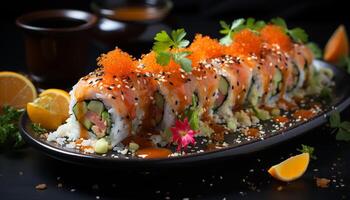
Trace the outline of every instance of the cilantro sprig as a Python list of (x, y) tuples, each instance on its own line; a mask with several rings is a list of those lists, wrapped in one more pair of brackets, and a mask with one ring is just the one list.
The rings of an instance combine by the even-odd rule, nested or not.
[(220, 43), (224, 45), (229, 45), (233, 42), (232, 37), (234, 34), (246, 28), (252, 30), (250, 31), (256, 32), (258, 31), (266, 25), (267, 24), (263, 21), (261, 20), (256, 21), (254, 18), (249, 18), (246, 20), (242, 18), (241, 18), (234, 20), (231, 24), (231, 25), (228, 24), (224, 21), (220, 21), (220, 24), (222, 28), (220, 31), (221, 34), (226, 35), (220, 39)]
[(314, 147), (302, 144), (301, 146), (303, 147), (300, 149), (298, 149), (296, 150), (302, 153), (309, 153), (310, 157), (315, 160), (316, 159), (318, 158), (314, 155), (315, 148)]
[(186, 57), (192, 53), (190, 51), (176, 52), (172, 52), (169, 50), (174, 49), (184, 48), (188, 46), (190, 42), (188, 40), (184, 39), (186, 35), (186, 33), (184, 29), (176, 29), (178, 30), (173, 30), (170, 35), (165, 31), (164, 30), (156, 34), (155, 38), (154, 39), (155, 41), (152, 50), (157, 53), (157, 58), (156, 56), (157, 63), (163, 66), (167, 66), (172, 58), (174, 62), (175, 62), (179, 64), (184, 71), (189, 72), (192, 70), (192, 64), (191, 60)]
[(279, 17), (271, 19), (271, 23), (281, 27), (284, 31), (286, 33), (296, 42), (301, 43), (306, 43), (308, 40), (308, 36), (304, 30), (298, 27), (297, 28), (289, 29), (284, 19), (283, 19)]
[(341, 121), (340, 113), (338, 112), (333, 112), (330, 116), (329, 120), (330, 124), (330, 127), (335, 129), (337, 131), (336, 136), (336, 140), (341, 141), (350, 141), (350, 122), (348, 121)]
[(233, 33), (238, 32), (236, 31), (242, 30), (243, 26), (242, 28), (243, 23), (244, 25), (245, 19), (241, 18), (239, 19), (237, 19), (232, 22), (231, 25), (229, 25), (224, 21), (220, 21), (220, 24), (222, 28), (222, 30), (220, 30), (220, 33), (225, 35), (224, 37), (220, 39), (220, 43), (224, 45), (229, 45), (231, 44), (233, 40), (232, 39)]
[(14, 108), (7, 106), (5, 106), (0, 114), (0, 149), (7, 147), (12, 147), (16, 148), (21, 146), (25, 143), (24, 142), (20, 134), (18, 126), (18, 121), (20, 116), (23, 112), (23, 110), (18, 110)]

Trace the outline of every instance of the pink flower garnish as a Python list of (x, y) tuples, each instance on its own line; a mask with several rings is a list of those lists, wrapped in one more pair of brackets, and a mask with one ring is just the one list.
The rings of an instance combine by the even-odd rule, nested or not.
[(173, 135), (173, 142), (175, 142), (178, 144), (177, 151), (179, 151), (183, 148), (188, 148), (186, 147), (190, 144), (194, 144), (195, 142), (194, 136), (197, 132), (191, 129), (187, 118), (185, 118), (183, 122), (179, 120), (178, 119), (175, 123), (175, 127), (171, 127), (170, 129)]

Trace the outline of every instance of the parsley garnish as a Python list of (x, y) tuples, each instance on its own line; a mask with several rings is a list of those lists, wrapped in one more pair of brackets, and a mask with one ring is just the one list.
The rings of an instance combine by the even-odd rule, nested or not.
[(220, 43), (227, 46), (231, 44), (232, 42), (232, 37), (233, 33), (238, 32), (236, 31), (242, 30), (245, 19), (242, 18), (234, 20), (231, 24), (231, 26), (229, 25), (224, 21), (220, 21), (220, 24), (223, 29), (219, 31), (221, 32), (220, 33), (225, 35), (224, 37), (220, 39)]
[(291, 29), (288, 29), (287, 25), (284, 19), (283, 19), (279, 17), (271, 19), (271, 23), (272, 23), (278, 26), (282, 27), (282, 28), (286, 34), (287, 33), (295, 42), (302, 43), (306, 43), (308, 40), (308, 36), (303, 29), (299, 28), (299, 27)]
[(16, 148), (21, 146), (25, 143), (24, 142), (20, 134), (18, 127), (18, 121), (20, 116), (23, 112), (23, 110), (18, 110), (14, 108), (8, 106), (4, 106), (3, 109), (2, 114), (0, 114), (0, 148), (8, 147), (12, 147)]
[(172, 52), (168, 51), (171, 49), (175, 49), (184, 48), (188, 46), (190, 42), (189, 41), (184, 39), (185, 35), (186, 37), (186, 32), (182, 29), (172, 30), (170, 37), (166, 31), (164, 31), (164, 30), (156, 34), (155, 39), (154, 37), (155, 42), (152, 49), (157, 53), (157, 58), (156, 56), (157, 63), (163, 66), (169, 65), (170, 59), (172, 59), (181, 66), (181, 67), (184, 71), (189, 72), (192, 70), (192, 64), (191, 60), (186, 57), (192, 53), (188, 51), (180, 52)]
[(44, 133), (45, 133), (49, 132), (44, 128), (40, 126), (42, 125), (34, 123), (33, 122), (32, 127), (33, 131), (38, 135), (40, 135)]
[(348, 71), (346, 72), (350, 74), (350, 58), (349, 56), (345, 56), (341, 58), (339, 62), (339, 66), (343, 67)]
[(350, 122), (348, 121), (341, 121), (340, 113), (335, 111), (331, 114), (329, 119), (330, 125), (330, 127), (335, 129), (337, 131), (336, 136), (336, 140), (341, 141), (350, 141)]
[(245, 28), (247, 28), (253, 31), (257, 31), (256, 32), (262, 29), (266, 24), (266, 22), (262, 20), (258, 20), (257, 22), (254, 18), (248, 18), (246, 22)]
[(222, 28), (222, 30), (220, 30), (220, 33), (225, 35), (224, 37), (220, 39), (220, 43), (224, 45), (229, 45), (233, 42), (232, 37), (234, 34), (242, 30), (247, 28), (256, 33), (267, 24), (265, 22), (261, 20), (257, 21), (253, 18), (249, 18), (246, 20), (242, 18), (238, 19), (237, 19), (232, 22), (231, 25), (228, 24), (224, 21), (220, 21), (220, 24)]
[(314, 158), (314, 160), (318, 158), (314, 155), (314, 149), (315, 151), (314, 147), (313, 147), (306, 145), (302, 144), (301, 147), (302, 145), (302, 149), (297, 149), (297, 151), (304, 153), (309, 153), (309, 155), (313, 160)]
[(320, 59), (320, 58), (324, 57), (323, 56), (322, 57), (323, 53), (319, 46), (315, 43), (313, 42), (308, 42), (307, 45), (309, 48), (313, 53), (315, 57), (316, 58)]

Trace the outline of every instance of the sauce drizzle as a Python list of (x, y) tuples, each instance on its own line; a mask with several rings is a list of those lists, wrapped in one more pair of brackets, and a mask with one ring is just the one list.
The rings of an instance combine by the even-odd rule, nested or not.
[(166, 158), (172, 153), (169, 149), (163, 148), (143, 148), (145, 149), (141, 149), (137, 151), (136, 151), (135, 155), (138, 157), (145, 158)]

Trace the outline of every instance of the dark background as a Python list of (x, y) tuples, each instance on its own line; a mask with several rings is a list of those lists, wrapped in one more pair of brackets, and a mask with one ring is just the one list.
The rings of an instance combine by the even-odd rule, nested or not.
[[(177, 28), (181, 27), (185, 28), (191, 38), (197, 32), (210, 35), (215, 37), (219, 37), (218, 31), (220, 28), (218, 21), (223, 19), (229, 21), (241, 17), (252, 17), (267, 20), (277, 16), (284, 17), (290, 26), (299, 26), (305, 29), (310, 36), (310, 39), (317, 42), (322, 48), (331, 34), (339, 24), (344, 24), (349, 26), (350, 20), (350, 15), (346, 1), (338, 0), (320, 0), (316, 1), (310, 0), (268, 0), (270, 1), (257, 0), (173, 0), (174, 6), (170, 16), (163, 23), (172, 28)], [(6, 66), (20, 66), (25, 70), (24, 53), (22, 36), (14, 24), (16, 17), (35, 10), (62, 8), (78, 9), (83, 10), (90, 11), (91, 0), (34, 0), (26, 1), (12, 0), (2, 4), (2, 8), (0, 14), (1, 30), (0, 34), (1, 52), (1, 65)], [(118, 38), (110, 42), (108, 46), (95, 43), (90, 57), (96, 58), (99, 54), (109, 50), (123, 40), (123, 38)], [(126, 47), (126, 49), (137, 56), (151, 48), (151, 41), (154, 33), (165, 27), (163, 26), (157, 26), (151, 33), (151, 35), (146, 35), (147, 43), (142, 43), (143, 46), (138, 50)], [(89, 65), (95, 65), (95, 59), (91, 59)]]
[[(22, 149), (14, 151), (0, 152), (0, 199), (97, 199), (158, 199), (235, 199), (239, 198), (250, 199), (345, 199), (349, 198), (350, 188), (350, 176), (348, 168), (350, 164), (350, 144), (336, 141), (329, 128), (323, 126), (296, 139), (264, 151), (246, 157), (218, 162), (213, 162), (190, 168), (175, 166), (170, 169), (114, 169), (110, 170), (91, 168), (73, 165), (52, 159), (28, 146)], [(155, 25), (155, 29), (184, 27), (191, 37), (197, 32), (217, 37), (219, 28), (218, 21), (222, 19), (229, 21), (239, 17), (253, 17), (266, 20), (278, 16), (285, 18), (290, 26), (299, 26), (305, 29), (310, 35), (310, 39), (318, 43), (322, 47), (338, 25), (342, 23), (350, 27), (350, 18), (346, 1), (335, 0), (324, 1), (301, 0), (297, 1), (285, 0), (260, 1), (256, 0), (222, 0), (174, 0), (174, 7), (170, 15), (160, 26)], [(12, 0), (2, 4), (0, 15), (1, 28), (0, 35), (0, 69), (26, 71), (25, 64), (23, 42), (21, 34), (14, 24), (15, 18), (20, 15), (35, 10), (54, 8), (70, 8), (90, 11), (90, 0), (38, 0), (24, 1)], [(318, 159), (311, 162), (307, 172), (302, 178), (290, 183), (282, 183), (271, 178), (265, 171), (271, 166), (292, 155), (297, 154), (301, 144), (307, 144), (315, 147)], [(125, 38), (119, 38), (107, 45), (94, 40), (91, 47), (90, 65), (95, 67), (95, 59), (100, 53), (108, 51), (114, 45), (119, 45)], [(146, 41), (140, 45), (127, 50), (137, 53), (151, 48), (151, 40), (154, 35), (146, 35)], [(318, 188), (315, 183), (315, 177), (322, 177), (330, 179), (331, 183), (329, 188)], [(35, 186), (40, 183), (45, 183), (49, 187), (44, 191), (36, 191)], [(349, 110), (343, 115), (344, 119), (350, 119)], [(63, 183), (62, 188), (57, 187), (57, 183)]]

